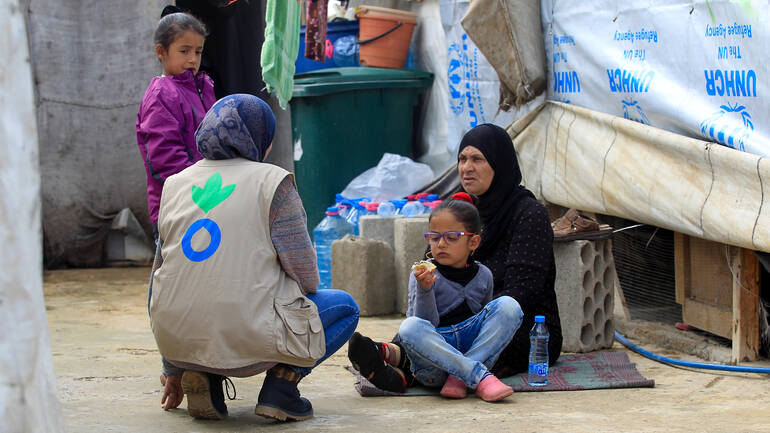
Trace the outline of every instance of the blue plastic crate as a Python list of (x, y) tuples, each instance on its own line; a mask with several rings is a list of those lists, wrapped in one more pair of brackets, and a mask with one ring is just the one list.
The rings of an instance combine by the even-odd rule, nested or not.
[[(300, 41), (298, 57), (295, 63), (296, 68), (295, 73), (298, 74), (315, 70), (337, 67), (339, 67), (328, 54), (332, 53), (327, 52), (326, 62), (318, 62), (304, 58), (305, 44), (305, 26), (301, 26)], [(359, 22), (356, 20), (352, 21), (331, 22), (327, 24), (327, 46), (333, 45), (335, 41), (341, 37), (350, 35), (354, 36), (358, 36), (359, 28)]]

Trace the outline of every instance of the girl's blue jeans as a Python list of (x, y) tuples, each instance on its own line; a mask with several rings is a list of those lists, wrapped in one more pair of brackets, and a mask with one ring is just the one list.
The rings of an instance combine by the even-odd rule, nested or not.
[(474, 389), (494, 364), (502, 351), (509, 343), (522, 322), (523, 313), (517, 301), (507, 296), (502, 296), (491, 301), (477, 314), (456, 325), (446, 327), (436, 328), (428, 321), (417, 317), (409, 317), (401, 324), (398, 335), (411, 363), (411, 370), (418, 382), (428, 387), (438, 387), (443, 385), (449, 374), (461, 380), (469, 387)]
[[(342, 347), (351, 337), (357, 326), (360, 310), (352, 296), (345, 291), (330, 289), (323, 289), (305, 296), (316, 304), (324, 330), (326, 351), (324, 356), (316, 362), (315, 367)], [(309, 375), (313, 367), (298, 367), (292, 366), (292, 369), (303, 376)]]

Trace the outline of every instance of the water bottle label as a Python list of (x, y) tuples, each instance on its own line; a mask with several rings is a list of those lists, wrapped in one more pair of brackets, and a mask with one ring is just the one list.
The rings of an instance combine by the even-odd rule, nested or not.
[(541, 364), (529, 363), (529, 374), (534, 374), (538, 376), (547, 377), (548, 375), (548, 365), (546, 364)]

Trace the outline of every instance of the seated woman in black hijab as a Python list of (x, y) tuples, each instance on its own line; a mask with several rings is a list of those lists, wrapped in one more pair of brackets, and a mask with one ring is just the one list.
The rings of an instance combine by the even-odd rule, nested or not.
[[(528, 370), (529, 336), (536, 315), (544, 315), (549, 332), (549, 361), (551, 365), (559, 358), (562, 342), (561, 326), (554, 287), (555, 279), (555, 267), (552, 244), (553, 232), (547, 211), (521, 183), (522, 177), (511, 138), (504, 129), (492, 124), (481, 124), (465, 134), (460, 144), (458, 154), (458, 170), (463, 191), (476, 196), (476, 204), (482, 219), (482, 242), (473, 257), (492, 271), (494, 284), (493, 297), (509, 296), (518, 301), (524, 313), (523, 322), (491, 370), (499, 379)], [(398, 342), (380, 343), (356, 333), (349, 343), (348, 359), (377, 387), (396, 392), (403, 392), (403, 384), (410, 383), (409, 364)]]
[(492, 271), (494, 282), (494, 297), (507, 295), (518, 301), (524, 313), (524, 320), (492, 370), (500, 378), (528, 370), (529, 332), (533, 325), (535, 315), (544, 315), (550, 335), (549, 344), (549, 361), (552, 365), (558, 358), (561, 350), (562, 338), (560, 320), (554, 287), (555, 277), (555, 267), (552, 244), (553, 234), (547, 210), (537, 201), (532, 193), (521, 185), (522, 177), (511, 138), (505, 130), (493, 124), (482, 124), (469, 131), (463, 138), (459, 146), (458, 167), (462, 188), (467, 192), (478, 197), (477, 207), (481, 215), (483, 226), (481, 246), (477, 249), (475, 257)]

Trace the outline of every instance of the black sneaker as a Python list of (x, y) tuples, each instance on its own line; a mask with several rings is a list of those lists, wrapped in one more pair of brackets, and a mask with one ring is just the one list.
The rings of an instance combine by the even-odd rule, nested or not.
[[(228, 416), (228, 411), (224, 399), (224, 395), (222, 387), (222, 381), (228, 388), (229, 395), (229, 386), (228, 382), (232, 383), (228, 377), (202, 372), (186, 370), (182, 376), (182, 388), (187, 397), (187, 402), (188, 414), (194, 418), (201, 419), (221, 420)], [(233, 385), (234, 395), (231, 397), (228, 396), (231, 400), (235, 398), (235, 388)]]
[(406, 380), (390, 365), (386, 363), (382, 355), (381, 346), (369, 338), (355, 332), (348, 343), (348, 357), (355, 369), (365, 378), (375, 386), (380, 389), (392, 392), (403, 393), (406, 391)]

